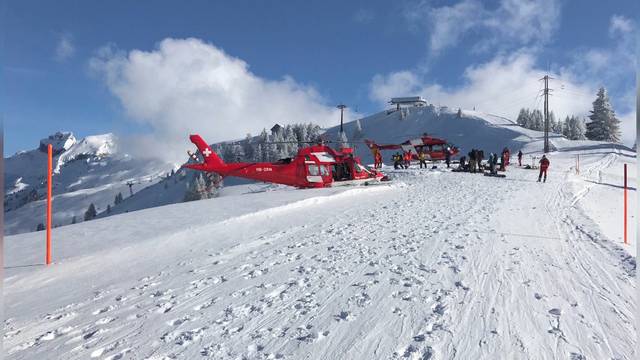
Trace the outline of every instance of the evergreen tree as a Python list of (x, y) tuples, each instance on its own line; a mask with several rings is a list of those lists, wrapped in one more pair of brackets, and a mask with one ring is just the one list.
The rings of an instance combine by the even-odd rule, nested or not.
[(260, 162), (264, 161), (264, 156), (263, 145), (261, 144), (256, 144), (256, 146), (254, 152), (254, 161), (256, 162)]
[(72, 218), (71, 223), (72, 224), (76, 224), (77, 222), (75, 214)]
[(202, 176), (202, 173), (198, 172), (199, 173), (195, 173), (191, 180), (188, 184), (183, 201), (185, 202), (190, 201), (200, 200), (204, 198), (205, 189), (206, 185)]
[(561, 134), (568, 139), (571, 139), (571, 133), (570, 124), (571, 118), (567, 115), (562, 123), (562, 129)]
[(562, 134), (562, 121), (560, 120), (556, 120), (555, 112), (551, 111), (550, 111), (549, 115), (549, 119), (550, 129), (549, 127), (550, 132), (558, 134)]
[(616, 143), (620, 142), (620, 122), (616, 117), (605, 88), (601, 87), (598, 92), (596, 100), (593, 103), (593, 109), (589, 118), (591, 121), (586, 124), (586, 137), (591, 140), (604, 141), (612, 142)]
[(36, 231), (41, 231), (45, 230), (44, 224), (43, 223), (39, 223), (36, 228)]
[(107, 206), (106, 213), (109, 214), (111, 213), (111, 206), (109, 203)]
[(521, 109), (518, 116), (516, 121), (519, 126), (529, 129), (530, 128), (531, 118), (531, 113), (529, 109), (521, 108)]
[(292, 157), (296, 155), (298, 151), (299, 147), (298, 140), (292, 125), (287, 125), (285, 129), (284, 136), (284, 140), (286, 143), (286, 157)]
[(115, 197), (114, 204), (114, 205), (118, 205), (119, 204), (123, 201), (123, 197), (120, 191)]
[(544, 131), (544, 117), (542, 113), (539, 109), (534, 109), (531, 113), (530, 121), (529, 126), (528, 128), (534, 130), (540, 131)]
[(91, 203), (88, 208), (84, 215), (84, 220), (87, 221), (94, 219), (96, 217), (97, 213), (96, 209), (93, 203)]
[(250, 133), (248, 133), (245, 138), (245, 140), (243, 143), (244, 160), (247, 161), (253, 161), (254, 157), (254, 151), (253, 142), (252, 144), (253, 139)]
[(566, 137), (571, 140), (581, 140), (585, 139), (585, 130), (584, 121), (576, 116), (572, 115), (571, 117), (567, 116), (565, 122), (563, 126), (563, 130), (562, 134)]
[(462, 117), (462, 112), (460, 107), (457, 112), (457, 117), (460, 118)]

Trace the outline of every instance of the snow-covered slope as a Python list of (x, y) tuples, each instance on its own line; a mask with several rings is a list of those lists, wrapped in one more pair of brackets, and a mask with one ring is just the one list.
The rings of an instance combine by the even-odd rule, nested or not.
[[(389, 171), (394, 183), (375, 187), (298, 190), (287, 188), (257, 194), (232, 194), (214, 199), (158, 207), (54, 229), (54, 266), (42, 267), (44, 252), (41, 234), (23, 234), (5, 237), (5, 339), (6, 359), (83, 358), (187, 359), (204, 358), (237, 359), (637, 359), (636, 259), (628, 253), (636, 246), (635, 228), (630, 228), (631, 246), (622, 245), (617, 236), (599, 225), (621, 211), (619, 179), (615, 177), (624, 161), (636, 168), (633, 154), (604, 150), (581, 153), (581, 174), (575, 174), (575, 152), (553, 152), (548, 183), (536, 183), (537, 172), (510, 166), (505, 179), (450, 172), (445, 169)], [(638, 209), (634, 189), (630, 209)], [(637, 222), (637, 211), (632, 211), (631, 223)]]
[[(384, 111), (359, 119), (362, 130), (362, 138), (355, 140), (356, 152), (367, 162), (373, 162), (369, 149), (361, 142), (365, 139), (371, 139), (378, 143), (400, 143), (420, 136), (425, 133), (445, 139), (461, 149), (459, 156), (465, 155), (473, 148), (484, 150), (486, 155), (490, 152), (500, 153), (504, 147), (509, 147), (513, 153), (521, 149), (526, 153), (536, 153), (542, 151), (544, 133), (519, 127), (515, 122), (500, 116), (469, 110), (462, 110), (460, 116), (453, 110), (445, 107), (439, 108), (429, 104), (429, 106), (404, 108), (398, 111), (392, 110)], [(586, 149), (590, 147), (599, 148), (604, 147), (624, 149), (629, 149), (621, 145), (591, 141), (571, 141), (558, 134), (550, 134), (550, 142), (552, 150), (566, 151)], [(356, 128), (356, 121), (343, 124), (348, 138), (352, 141)], [(339, 125), (326, 130), (327, 137), (331, 139), (338, 139)], [(390, 162), (391, 152), (385, 152), (384, 161)]]
[(46, 169), (47, 165), (46, 145), (50, 143), (54, 145), (53, 206), (53, 224), (58, 226), (70, 224), (74, 216), (79, 223), (90, 203), (94, 203), (98, 211), (104, 211), (109, 204), (113, 205), (115, 195), (120, 192), (125, 196), (129, 194), (128, 181), (135, 181), (134, 190), (139, 190), (158, 181), (160, 177), (170, 171), (173, 166), (157, 161), (136, 159), (118, 151), (117, 140), (113, 134), (90, 136), (77, 141), (71, 133), (58, 133), (41, 140), (39, 148), (33, 150), (20, 152), (4, 160), (5, 180), (5, 234), (11, 234), (34, 231), (38, 224), (45, 222)]

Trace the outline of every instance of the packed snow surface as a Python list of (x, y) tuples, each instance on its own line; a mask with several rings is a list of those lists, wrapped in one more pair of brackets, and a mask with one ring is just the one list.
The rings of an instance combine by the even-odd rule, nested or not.
[[(5, 325), (4, 346), (7, 359), (202, 359), (637, 359), (635, 227), (630, 228), (631, 245), (624, 245), (619, 235), (622, 209), (621, 165), (626, 162), (635, 167), (635, 156), (603, 149), (582, 152), (580, 174), (575, 170), (576, 152), (553, 152), (548, 182), (536, 183), (537, 171), (511, 166), (503, 179), (437, 169), (388, 170), (394, 181), (388, 185), (307, 190), (280, 189), (258, 193), (233, 193), (215, 199), (157, 207), (54, 229), (54, 265), (43, 267), (44, 233), (31, 233), (5, 237)], [(630, 190), (630, 209), (637, 208), (636, 191)], [(637, 223), (637, 212), (631, 210), (630, 223)]]

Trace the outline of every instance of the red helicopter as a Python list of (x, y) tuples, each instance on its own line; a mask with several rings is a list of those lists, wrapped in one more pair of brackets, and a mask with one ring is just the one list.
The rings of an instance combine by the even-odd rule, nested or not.
[[(362, 165), (359, 157), (355, 157), (351, 148), (343, 148), (337, 151), (323, 144), (319, 144), (301, 148), (295, 157), (283, 159), (273, 162), (249, 163), (245, 162), (225, 163), (198, 134), (190, 135), (190, 141), (195, 144), (204, 159), (203, 163), (184, 164), (183, 167), (206, 172), (214, 172), (223, 177), (232, 176), (292, 186), (299, 188), (319, 188), (339, 185), (360, 184), (368, 185), (376, 182), (389, 180), (386, 176), (378, 171), (369, 169)], [(189, 150), (188, 155), (194, 160), (199, 161), (197, 156)]]
[(429, 136), (425, 133), (422, 137), (408, 140), (400, 144), (387, 144), (381, 145), (369, 140), (365, 140), (365, 144), (374, 152), (381, 150), (396, 150), (401, 149), (405, 152), (411, 150), (413, 159), (417, 159), (418, 153), (421, 151), (425, 152), (431, 160), (444, 160), (446, 157), (446, 152), (448, 151), (451, 157), (459, 153), (459, 149), (456, 147), (450, 144), (445, 140)]

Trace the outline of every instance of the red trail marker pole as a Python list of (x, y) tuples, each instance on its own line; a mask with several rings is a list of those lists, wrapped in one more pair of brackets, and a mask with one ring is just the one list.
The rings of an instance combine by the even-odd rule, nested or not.
[(624, 244), (628, 245), (627, 228), (627, 220), (628, 210), (627, 201), (628, 197), (627, 190), (627, 165), (625, 162), (624, 167)]
[(51, 213), (52, 205), (51, 207), (52, 197), (52, 144), (48, 144), (48, 158), (47, 181), (47, 194), (46, 217), (47, 215), (46, 224), (46, 265), (49, 265), (51, 262), (51, 225), (52, 221), (51, 217)]

